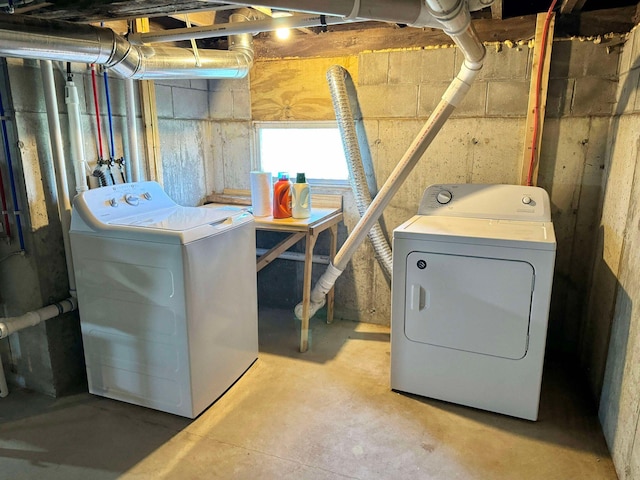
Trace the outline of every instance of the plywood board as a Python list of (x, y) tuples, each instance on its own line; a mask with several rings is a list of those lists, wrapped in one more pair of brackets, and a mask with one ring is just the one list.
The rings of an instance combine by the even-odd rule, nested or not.
[(253, 119), (257, 121), (294, 121), (334, 120), (335, 116), (326, 77), (326, 71), (333, 65), (340, 65), (347, 69), (353, 79), (357, 83), (358, 69), (358, 58), (350, 57), (339, 57), (304, 59), (287, 59), (275, 61), (259, 61), (255, 63), (251, 73), (251, 106)]

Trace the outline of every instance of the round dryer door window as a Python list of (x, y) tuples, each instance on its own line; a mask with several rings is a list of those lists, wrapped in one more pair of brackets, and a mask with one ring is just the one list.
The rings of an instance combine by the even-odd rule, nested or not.
[(534, 270), (531, 264), (521, 261), (423, 252), (412, 252), (407, 257), (405, 306), (405, 335), (409, 340), (447, 348), (511, 359), (521, 359), (527, 354), (531, 301), (534, 282)]

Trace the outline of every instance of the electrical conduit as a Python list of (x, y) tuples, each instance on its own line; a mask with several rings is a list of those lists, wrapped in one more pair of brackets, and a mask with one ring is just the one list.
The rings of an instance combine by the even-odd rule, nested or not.
[(300, 319), (310, 318), (324, 305), (326, 295), (333, 286), (360, 244), (426, 150), (451, 114), (463, 99), (481, 68), (484, 60), (485, 48), (478, 38), (471, 23), (465, 0), (426, 0), (431, 13), (441, 24), (444, 31), (451, 37), (461, 50), (465, 58), (460, 70), (443, 95), (441, 100), (421, 130), (390, 175), (335, 257), (316, 284), (311, 293), (309, 312), (306, 311), (302, 302), (295, 307), (295, 314)]
[[(364, 215), (371, 202), (371, 194), (368, 189), (364, 167), (358, 141), (353, 114), (350, 107), (348, 94), (345, 80), (349, 73), (341, 66), (335, 65), (330, 67), (326, 74), (338, 125), (348, 166), (350, 182), (360, 216)], [(369, 238), (373, 246), (376, 258), (386, 277), (390, 282), (392, 269), (392, 251), (379, 223), (375, 222), (368, 234)]]

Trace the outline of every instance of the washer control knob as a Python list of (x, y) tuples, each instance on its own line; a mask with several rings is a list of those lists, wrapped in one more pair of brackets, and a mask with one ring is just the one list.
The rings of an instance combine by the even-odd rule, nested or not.
[(452, 193), (447, 190), (443, 190), (437, 193), (436, 199), (439, 204), (445, 204), (449, 203), (452, 199)]
[(119, 205), (118, 202), (115, 197), (110, 199), (109, 200), (108, 202), (111, 207), (117, 207)]
[(125, 196), (125, 200), (129, 205), (133, 206), (137, 206), (139, 202), (139, 198), (136, 196), (132, 194), (126, 194)]
[(142, 195), (146, 200), (150, 200), (152, 199), (152, 195), (148, 192), (144, 192)]
[(523, 204), (528, 205), (532, 202), (532, 199), (528, 196), (523, 196), (522, 201)]

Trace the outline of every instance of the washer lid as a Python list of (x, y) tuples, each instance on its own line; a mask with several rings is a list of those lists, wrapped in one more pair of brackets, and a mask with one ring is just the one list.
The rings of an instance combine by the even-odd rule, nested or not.
[(90, 190), (77, 195), (74, 200), (74, 208), (72, 214), (71, 233), (82, 232), (93, 235), (114, 238), (149, 241), (160, 243), (186, 243), (218, 233), (222, 231), (253, 220), (250, 214), (237, 208), (224, 208), (182, 207), (173, 202), (156, 182), (140, 182), (132, 184), (122, 184)]
[(556, 247), (555, 233), (551, 222), (536, 222), (457, 217), (416, 215), (394, 230), (394, 238), (402, 238), (444, 242), (524, 248), (555, 251)]

